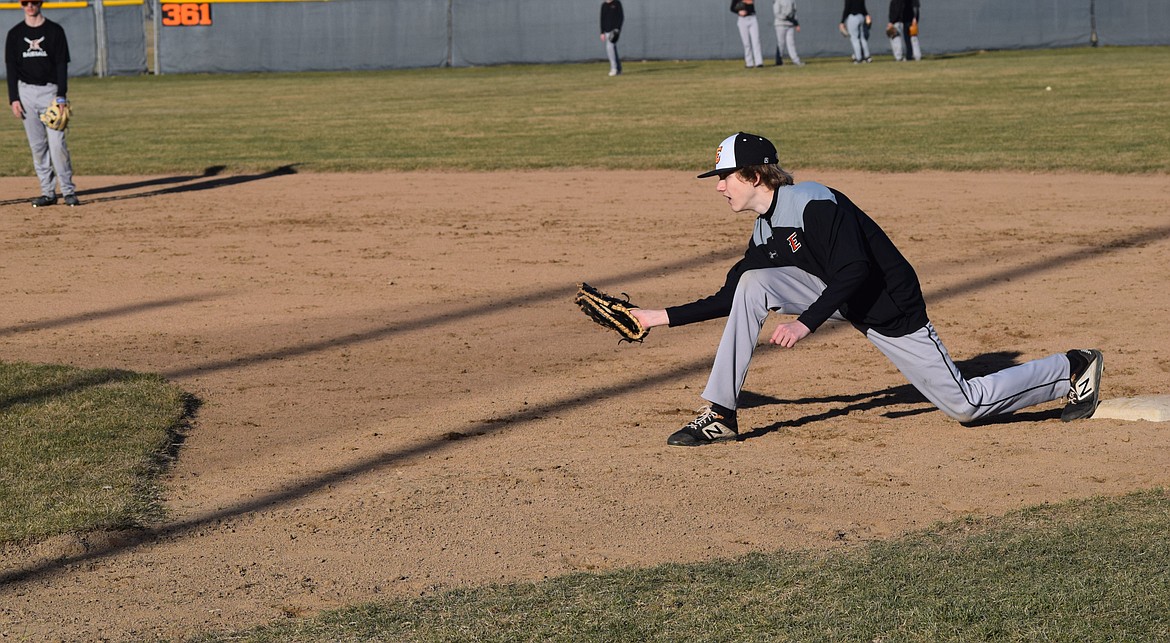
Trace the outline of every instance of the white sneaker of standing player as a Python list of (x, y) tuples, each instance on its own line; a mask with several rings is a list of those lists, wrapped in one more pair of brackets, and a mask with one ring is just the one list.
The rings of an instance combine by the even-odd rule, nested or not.
[(711, 405), (700, 408), (698, 417), (668, 437), (667, 444), (671, 446), (698, 446), (724, 440), (734, 439), (738, 436), (737, 427), (737, 422), (734, 416), (728, 417), (714, 410)]
[(1078, 349), (1077, 352), (1087, 361), (1087, 365), (1073, 380), (1068, 396), (1068, 402), (1062, 412), (1061, 419), (1066, 422), (1091, 417), (1094, 413), (1099, 403), (1100, 383), (1103, 371), (1103, 354), (1097, 349)]

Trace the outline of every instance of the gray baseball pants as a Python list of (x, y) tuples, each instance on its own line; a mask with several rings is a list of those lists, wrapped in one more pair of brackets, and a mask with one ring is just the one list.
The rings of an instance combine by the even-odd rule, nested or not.
[[(1060, 353), (1005, 369), (986, 376), (966, 380), (955, 365), (931, 324), (927, 323), (923, 328), (903, 337), (888, 337), (869, 329), (864, 334), (902, 373), (913, 386), (949, 417), (965, 422), (1004, 413), (1063, 398), (1070, 389), (1070, 364), (1065, 354)], [(826, 284), (818, 278), (795, 267), (779, 267), (747, 271), (740, 279), (703, 399), (734, 410), (764, 321), (770, 311), (796, 315), (803, 313), (823, 292)], [(845, 321), (838, 312), (830, 319)]]
[(901, 22), (892, 23), (896, 30), (895, 36), (889, 38), (893, 55), (896, 61), (904, 61), (906, 58), (905, 52), (904, 31), (904, 24)]
[(796, 31), (795, 26), (787, 25), (775, 25), (778, 45), (782, 47), (786, 46), (791, 62), (797, 65), (801, 65), (801, 60), (796, 50), (795, 41), (795, 35)]
[(20, 100), (25, 113), (23, 122), (33, 159), (34, 168), (40, 183), (42, 195), (55, 198), (56, 184), (59, 180), (62, 195), (71, 195), (75, 193), (70, 155), (66, 145), (65, 136), (66, 132), (50, 129), (43, 124), (39, 118), (55, 100), (57, 95), (57, 87), (54, 83), (42, 86), (18, 82), (18, 89)]
[(605, 43), (607, 55), (610, 65), (610, 71), (614, 74), (621, 74), (621, 63), (615, 40), (615, 32), (611, 31), (606, 33)]
[(861, 62), (871, 58), (868, 42), (868, 33), (869, 29), (865, 22), (865, 16), (862, 14), (849, 14), (846, 19), (846, 28), (849, 36), (853, 51), (853, 57), (854, 61)]
[(750, 15), (737, 17), (737, 25), (744, 50), (745, 67), (759, 67), (763, 65), (763, 57), (760, 39), (758, 20), (756, 15)]

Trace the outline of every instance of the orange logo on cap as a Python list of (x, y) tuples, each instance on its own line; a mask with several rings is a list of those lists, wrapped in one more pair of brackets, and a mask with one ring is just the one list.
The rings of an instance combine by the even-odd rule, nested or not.
[(722, 149), (723, 145), (720, 145), (717, 149), (715, 159), (716, 166), (718, 166), (720, 161)]

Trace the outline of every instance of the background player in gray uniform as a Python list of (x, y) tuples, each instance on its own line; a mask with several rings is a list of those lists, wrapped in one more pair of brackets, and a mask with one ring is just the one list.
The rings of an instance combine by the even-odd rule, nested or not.
[(907, 46), (906, 51), (906, 58), (911, 59), (916, 61), (921, 60), (922, 55), (918, 33), (919, 29), (920, 15), (920, 0), (903, 0), (903, 7), (904, 11), (902, 20), (904, 27), (904, 41)]
[(764, 320), (771, 310), (798, 317), (778, 325), (769, 342), (789, 349), (829, 320), (847, 321), (864, 334), (931, 403), (953, 418), (964, 423), (1067, 397), (1062, 419), (1067, 421), (1091, 416), (1097, 407), (1103, 360), (1100, 350), (1074, 350), (1045, 357), (977, 378), (966, 379), (950, 357), (930, 321), (916, 272), (881, 228), (842, 193), (815, 182), (794, 183), (792, 176), (779, 166), (775, 147), (766, 138), (741, 132), (726, 138), (717, 150), (715, 168), (699, 177), (719, 176), (717, 189), (733, 211), (758, 214), (745, 255), (729, 271), (724, 285), (716, 294), (684, 305), (661, 309), (637, 309), (633, 312), (646, 327), (687, 324), (722, 317), (728, 317), (703, 397), (708, 403), (697, 418), (667, 438), (670, 446), (697, 446), (738, 436), (737, 403)]
[(853, 63), (865, 63), (872, 62), (868, 42), (869, 30), (872, 23), (872, 19), (865, 5), (865, 0), (845, 0), (842, 18), (838, 28), (842, 34), (850, 38), (853, 52)]
[(903, 16), (905, 12), (905, 6), (906, 0), (891, 0), (889, 4), (889, 12), (887, 28), (887, 33), (889, 37), (892, 53), (896, 61), (904, 61), (906, 57), (905, 53), (906, 49), (905, 31), (906, 27), (903, 22)]
[(795, 33), (799, 32), (800, 28), (796, 15), (795, 0), (774, 0), (773, 8), (774, 14), (774, 24), (777, 37), (778, 52), (777, 57), (779, 61), (780, 55), (779, 50), (786, 46), (791, 62), (797, 66), (804, 65), (796, 51), (795, 40)]
[(41, 14), (41, 0), (21, 0), (25, 18), (7, 33), (5, 54), (9, 99), (14, 116), (22, 120), (33, 156), (34, 168), (40, 182), (42, 195), (33, 200), (34, 208), (56, 204), (56, 184), (59, 180), (65, 204), (72, 206), (80, 205), (75, 193), (71, 163), (64, 132), (48, 128), (38, 119), (53, 102), (66, 103), (69, 51), (64, 29)]
[(600, 10), (600, 38), (605, 44), (610, 66), (609, 76), (616, 76), (621, 74), (621, 63), (617, 48), (617, 44), (624, 21), (624, 13), (620, 0), (603, 0)]

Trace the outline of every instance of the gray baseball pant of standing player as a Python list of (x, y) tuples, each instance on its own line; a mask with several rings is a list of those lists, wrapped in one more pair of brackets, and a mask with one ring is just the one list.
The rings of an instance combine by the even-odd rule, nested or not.
[[(999, 371), (983, 377), (964, 379), (930, 324), (904, 337), (888, 337), (869, 329), (865, 335), (903, 374), (914, 387), (948, 416), (963, 423), (1063, 398), (1070, 389), (1070, 365), (1065, 353), (1056, 354)], [(735, 409), (764, 320), (770, 311), (796, 315), (804, 312), (823, 292), (826, 284), (818, 278), (793, 266), (750, 270), (742, 275), (736, 289), (733, 303), (703, 398), (730, 409)], [(845, 321), (837, 312), (831, 319)]]
[(757, 15), (738, 16), (737, 23), (744, 49), (745, 67), (759, 67), (763, 65), (763, 56), (760, 41), (759, 29)]
[(25, 112), (23, 123), (32, 154), (34, 166), (44, 196), (55, 197), (56, 181), (59, 179), (62, 195), (71, 195), (75, 193), (70, 157), (65, 140), (65, 132), (51, 129), (45, 126), (39, 118), (55, 100), (57, 95), (57, 85), (51, 84), (41, 86), (18, 82), (18, 89), (20, 100)]
[(850, 14), (846, 19), (846, 28), (849, 35), (853, 51), (853, 59), (857, 62), (861, 62), (870, 58), (870, 53), (866, 31), (865, 18), (864, 14)]
[(786, 45), (789, 56), (792, 63), (798, 65), (802, 64), (799, 56), (797, 53), (795, 45), (795, 27), (788, 25), (776, 25), (775, 29), (777, 36), (778, 45), (784, 46)]
[(621, 73), (621, 64), (616, 45), (614, 41), (615, 32), (611, 31), (606, 33), (605, 45), (611, 73), (615, 75)]
[(893, 55), (896, 61), (905, 61), (905, 46), (903, 34), (903, 30), (904, 26), (902, 22), (894, 22), (893, 25), (897, 31), (896, 35), (889, 38)]

